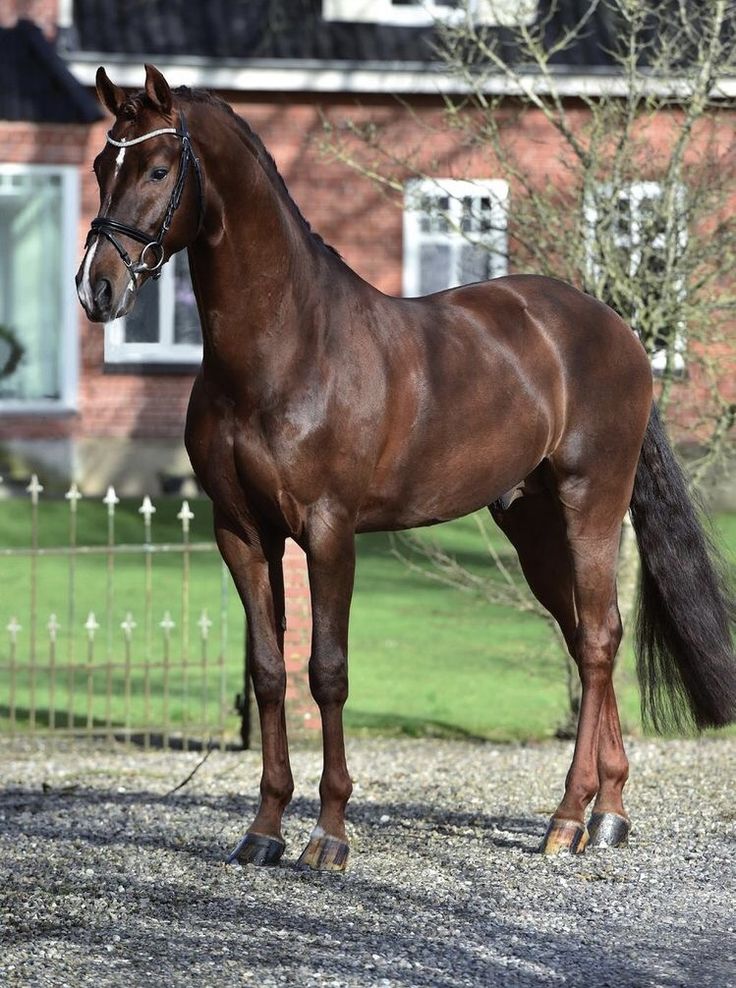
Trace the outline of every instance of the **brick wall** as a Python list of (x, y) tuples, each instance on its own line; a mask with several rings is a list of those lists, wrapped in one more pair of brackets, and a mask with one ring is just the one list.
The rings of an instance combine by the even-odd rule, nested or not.
[(55, 36), (58, 16), (58, 0), (0, 0), (0, 27), (6, 28), (13, 27), (19, 19), (31, 20), (38, 25), (47, 37), (51, 39)]
[[(317, 97), (268, 94), (246, 100), (240, 95), (224, 95), (251, 124), (272, 152), (292, 195), (315, 230), (335, 246), (357, 272), (385, 293), (400, 294), (402, 276), (402, 217), (396, 198), (384, 195), (369, 181), (358, 177), (343, 163), (328, 160), (320, 152), (324, 116), (339, 130), (347, 119), (377, 121), (384, 130), (384, 141), (400, 156), (407, 153), (433, 174), (460, 177), (498, 177), (500, 171), (484, 152), (466, 146), (458, 135), (442, 126), (441, 109), (429, 98), (418, 99), (412, 116), (388, 98), (324, 96)], [(0, 438), (67, 435), (73, 437), (132, 437), (180, 441), (193, 373), (172, 374), (106, 373), (103, 364), (103, 329), (87, 322), (80, 308), (78, 316), (81, 362), (79, 413), (61, 420), (47, 419), (45, 424), (20, 416), (0, 419)], [(0, 122), (0, 147), (4, 160), (73, 163), (80, 166), (82, 209), (79, 224), (78, 251), (80, 258), (88, 226), (98, 207), (97, 186), (89, 165), (103, 142), (107, 121), (91, 127), (35, 126)], [(529, 175), (564, 182), (564, 169), (557, 159), (558, 139), (540, 114), (528, 113), (518, 123), (515, 139)], [(679, 404), (699, 406), (705, 391), (702, 381), (689, 379)], [(664, 143), (672, 128), (663, 121), (653, 136)], [(512, 185), (511, 202), (522, 191)], [(724, 118), (724, 131), (731, 130), (730, 119)], [(736, 398), (736, 383), (728, 384)]]
[[(356, 177), (345, 165), (327, 161), (318, 151), (323, 136), (322, 112), (339, 128), (345, 119), (376, 120), (385, 130), (385, 140), (400, 153), (408, 152), (437, 174), (492, 177), (498, 173), (493, 164), (459, 142), (456, 134), (441, 128), (440, 110), (429, 99), (418, 102), (415, 121), (408, 119), (405, 111), (388, 99), (363, 99), (359, 106), (354, 100), (321, 97), (319, 107), (311, 100), (274, 97), (245, 101), (229, 95), (236, 108), (251, 124), (271, 150), (291, 192), (312, 224), (362, 276), (385, 292), (400, 294), (402, 265), (401, 214), (395, 203), (384, 196), (368, 181)], [(46, 435), (180, 438), (192, 375), (105, 374), (103, 366), (103, 330), (87, 322), (80, 308), (79, 322), (82, 371), (78, 415), (63, 421), (46, 420)], [(82, 178), (82, 212), (79, 225), (79, 256), (89, 223), (98, 206), (97, 186), (88, 164), (103, 142), (107, 122), (91, 128), (0, 123), (0, 146), (4, 160), (79, 164)], [(530, 174), (548, 172), (554, 160), (555, 136), (539, 115), (527, 114), (517, 140), (524, 150), (522, 158)], [(37, 420), (14, 416), (11, 429), (14, 436), (38, 436), (42, 431)], [(0, 420), (0, 439), (8, 433), (8, 422)], [(432, 127), (432, 142), (426, 142), (427, 127)]]
[(304, 553), (290, 538), (286, 544), (284, 560), (284, 575), (286, 595), (287, 625), (284, 644), (287, 675), (287, 720), (290, 732), (311, 734), (320, 727), (319, 711), (310, 695), (307, 668), (311, 642), (311, 611), (306, 561)]

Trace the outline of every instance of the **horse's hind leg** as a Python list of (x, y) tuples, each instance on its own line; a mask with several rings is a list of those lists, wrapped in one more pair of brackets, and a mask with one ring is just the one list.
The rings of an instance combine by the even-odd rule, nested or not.
[[(623, 759), (612, 758), (612, 752), (623, 752), (614, 702), (612, 680), (613, 662), (621, 637), (621, 628), (616, 601), (616, 571), (622, 519), (628, 507), (631, 486), (623, 469), (614, 481), (602, 471), (590, 471), (587, 475), (569, 470), (562, 473), (558, 482), (558, 492), (565, 523), (577, 620), (574, 643), (575, 655), (582, 683), (582, 698), (576, 743), (563, 798), (550, 823), (542, 849), (548, 852), (578, 849), (588, 835), (577, 836), (583, 826), (586, 806), (600, 792), (599, 811), (607, 816), (619, 813), (622, 825), (627, 825), (622, 805), (614, 794), (620, 793), (626, 773)], [(609, 843), (621, 843), (627, 834), (610, 830), (594, 817), (596, 843), (601, 836)], [(601, 741), (606, 755), (600, 759)]]
[[(498, 501), (490, 508), (494, 519), (516, 548), (522, 569), (532, 592), (557, 621), (573, 658), (577, 662), (576, 630), (577, 626), (573, 566), (562, 507), (554, 489), (554, 481), (544, 465), (526, 484), (523, 495), (506, 505)], [(628, 818), (624, 808), (622, 792), (628, 776), (628, 762), (623, 745), (614, 690), (611, 681), (600, 714), (597, 751), (597, 769), (599, 785), (591, 826), (591, 844), (618, 844), (624, 842), (628, 831)], [(545, 850), (570, 850), (575, 841), (581, 851), (585, 845), (585, 833), (582, 823), (567, 827), (552, 840), (546, 841)], [(607, 621), (611, 637), (611, 648), (614, 656), (620, 640), (620, 620), (614, 594), (607, 613)]]
[(228, 863), (265, 865), (276, 864), (282, 856), (285, 846), (281, 831), (282, 815), (293, 793), (293, 781), (289, 762), (284, 709), (286, 678), (283, 654), (284, 620), (285, 609), (282, 564), (284, 541), (282, 537), (269, 538), (266, 533), (248, 533), (231, 526), (216, 514), (215, 528), (218, 545), (232, 576), (246, 611), (248, 664), (260, 717), (263, 763), (260, 791), (261, 799), (254, 821), (228, 858)]

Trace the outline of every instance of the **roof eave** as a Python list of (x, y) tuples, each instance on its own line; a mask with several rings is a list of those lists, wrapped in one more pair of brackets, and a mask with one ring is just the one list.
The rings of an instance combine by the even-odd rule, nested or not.
[[(172, 86), (185, 85), (190, 87), (248, 92), (292, 92), (437, 95), (468, 93), (470, 86), (448, 72), (442, 63), (405, 62), (377, 63), (352, 61), (326, 62), (307, 60), (281, 60), (213, 61), (205, 57), (142, 55), (133, 60), (130, 56), (109, 53), (69, 52), (64, 56), (70, 71), (83, 84), (93, 86), (97, 65), (104, 64), (113, 76), (116, 84), (127, 87), (142, 86), (144, 62), (155, 62)], [(481, 88), (485, 94), (516, 96), (528, 91), (541, 95), (551, 92), (550, 78), (554, 80), (554, 91), (568, 97), (615, 95), (625, 96), (628, 83), (622, 75), (606, 69), (560, 66), (548, 78), (531, 72), (521, 74), (518, 83), (500, 75), (487, 75), (481, 79)], [(688, 96), (691, 88), (683, 77), (651, 77), (647, 83), (647, 94), (678, 100)], [(736, 96), (736, 76), (719, 80), (713, 91), (713, 97), (731, 98)]]

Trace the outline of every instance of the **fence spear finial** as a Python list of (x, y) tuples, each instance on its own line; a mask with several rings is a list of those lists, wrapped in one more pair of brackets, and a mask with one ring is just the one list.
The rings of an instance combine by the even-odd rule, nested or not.
[(94, 612), (90, 611), (86, 622), (85, 623), (84, 627), (87, 632), (90, 641), (94, 641), (95, 632), (98, 630), (100, 626), (95, 617)]
[(177, 517), (182, 523), (182, 529), (184, 534), (188, 534), (190, 527), (190, 521), (194, 518), (194, 514), (191, 510), (189, 505), (188, 500), (183, 500), (181, 510), (178, 512)]
[(159, 625), (163, 630), (165, 635), (168, 637), (175, 626), (175, 623), (171, 617), (170, 612), (166, 610), (163, 619)]
[(141, 505), (138, 510), (139, 513), (143, 515), (146, 523), (150, 523), (151, 516), (156, 512), (156, 509), (148, 495), (145, 495)]
[(124, 633), (127, 640), (130, 640), (132, 636), (132, 632), (137, 626), (136, 622), (133, 619), (131, 612), (127, 612), (125, 619), (120, 626)]
[(19, 631), (22, 630), (22, 626), (18, 623), (17, 619), (14, 615), (6, 627), (6, 630), (10, 633), (11, 641), (14, 645), (17, 641), (17, 636)]
[(56, 614), (52, 613), (50, 616), (47, 626), (51, 643), (52, 642), (56, 642), (57, 634), (61, 627), (58, 622)]
[(201, 631), (201, 636), (203, 640), (207, 640), (209, 633), (209, 629), (212, 625), (212, 621), (208, 616), (207, 610), (204, 609), (197, 623)]
[(77, 502), (83, 496), (79, 490), (77, 483), (73, 481), (68, 491), (64, 495), (65, 499), (69, 501), (70, 510), (75, 511)]
[(104, 504), (106, 504), (108, 508), (108, 514), (112, 516), (115, 510), (115, 506), (120, 502), (114, 488), (111, 484), (107, 489), (105, 496), (102, 500)]
[(26, 487), (26, 491), (31, 495), (31, 500), (34, 505), (38, 503), (39, 494), (45, 489), (40, 483), (36, 474), (34, 473), (31, 477), (30, 484)]

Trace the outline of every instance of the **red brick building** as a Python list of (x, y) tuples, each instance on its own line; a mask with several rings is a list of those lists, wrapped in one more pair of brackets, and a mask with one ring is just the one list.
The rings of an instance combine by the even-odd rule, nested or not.
[[(1, 84), (0, 115), (0, 326), (0, 453), (0, 472), (27, 476), (32, 468), (52, 478), (75, 479), (90, 494), (113, 482), (121, 492), (152, 491), (190, 473), (182, 438), (187, 399), (199, 358), (199, 329), (184, 256), (176, 256), (158, 283), (150, 283), (132, 317), (105, 327), (88, 324), (74, 293), (73, 278), (99, 198), (90, 165), (110, 124), (93, 102), (94, 70), (102, 63), (115, 83), (136, 89), (143, 84), (143, 61), (154, 61), (171, 83), (214, 89), (250, 122), (269, 148), (293, 196), (312, 225), (363, 277), (388, 293), (418, 294), (506, 271), (503, 225), (516, 193), (485, 157), (459, 146), (455, 135), (445, 128), (426, 146), (426, 121), (441, 121), (442, 95), (456, 85), (432, 62), (432, 17), (453, 16), (453, 4), (439, 0), (430, 5), (392, 0), (235, 0), (229, 3), (195, 4), (149, 0), (143, 5), (109, 0), (0, 0)], [(324, 117), (332, 121), (381, 119), (398, 151), (417, 150), (424, 165), (440, 182), (430, 191), (407, 183), (404, 212), (365, 179), (320, 153)], [(569, 57), (564, 85), (572, 100), (583, 85), (590, 93), (600, 79), (611, 27), (602, 12)], [(451, 203), (473, 202), (482, 249), (425, 219), (422, 196), (441, 195), (444, 187)], [(540, 115), (528, 114), (520, 138), (529, 175), (543, 180), (555, 165), (555, 135)], [(493, 26), (493, 5), (476, 0), (475, 15)], [(14, 341), (23, 347), (23, 358), (13, 370)], [(536, 16), (537, 4), (525, 3), (528, 17)]]

